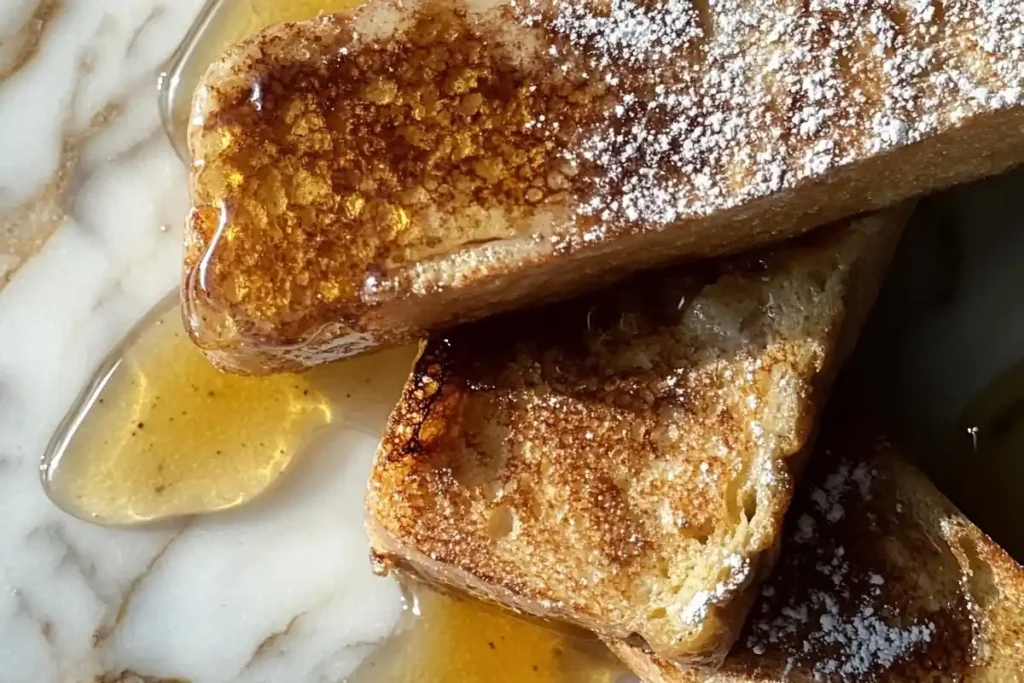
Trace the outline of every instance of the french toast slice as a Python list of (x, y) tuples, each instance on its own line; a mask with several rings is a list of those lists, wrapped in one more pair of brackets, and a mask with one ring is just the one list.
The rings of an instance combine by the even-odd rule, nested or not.
[(994, 173), (1024, 160), (1024, 4), (1011, 0), (649, 0), (372, 0), (353, 12), (271, 27), (228, 50), (208, 71), (196, 93), (189, 143), (193, 159), (183, 287), (186, 319), (193, 338), (221, 368), (253, 373), (293, 369), (423, 337), (425, 333), (522, 305), (571, 296), (639, 269), (751, 248), (923, 192)]
[(971, 523), (917, 470), (892, 445), (847, 419), (826, 425), (791, 509), (782, 555), (771, 578), (765, 582), (742, 635), (718, 672), (710, 672), (684, 667), (623, 642), (608, 642), (609, 646), (646, 683), (862, 683), (896, 683), (928, 681), (932, 683), (1024, 682), (1024, 570), (999, 546)]
[(377, 572), (398, 570), (541, 617), (566, 620), (610, 638), (643, 642), (660, 654), (687, 662), (718, 663), (735, 639), (757, 588), (774, 561), (795, 472), (836, 368), (849, 349), (875, 293), (910, 207), (905, 206), (820, 230), (778, 248), (663, 272), (644, 273), (605, 292), (466, 325), (426, 343), (386, 430), (371, 475), (367, 499), (367, 524)]

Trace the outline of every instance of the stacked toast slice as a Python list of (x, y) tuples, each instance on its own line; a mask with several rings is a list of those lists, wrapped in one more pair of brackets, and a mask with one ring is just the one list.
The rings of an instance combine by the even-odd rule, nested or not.
[(817, 450), (790, 512), (783, 551), (774, 575), (764, 584), (742, 635), (718, 672), (704, 672), (683, 666), (622, 641), (608, 641), (610, 648), (647, 683), (810, 683), (819, 681), (896, 683), (905, 681), (1010, 683), (1024, 681), (1024, 570), (961, 513), (892, 446), (846, 414), (858, 412), (857, 406), (835, 406), (822, 432)]
[(687, 258), (734, 252), (793, 236), (852, 214), (885, 207), (909, 196), (995, 173), (1024, 160), (1024, 9), (1018, 0), (607, 0), (371, 0), (354, 12), (272, 27), (238, 44), (212, 65), (197, 92), (189, 137), (193, 161), (183, 289), (189, 330), (215, 363), (229, 369), (254, 373), (297, 368), (419, 338), (426, 333), (502, 311), (599, 287), (630, 272)]
[(906, 206), (825, 228), (786, 246), (686, 268), (642, 275), (607, 292), (461, 327), (427, 343), (390, 421), (372, 473), (368, 497), (368, 526), (379, 570), (396, 568), (436, 583), (459, 588), (533, 615), (568, 620), (610, 639), (632, 643), (681, 662), (717, 665), (737, 636), (760, 581), (768, 575), (777, 554), (783, 520), (814, 424), (837, 368), (849, 348), (872, 301), (910, 207)]
[[(371, 475), (367, 522), (378, 571), (397, 571), (448, 588), (455, 588), (528, 614), (574, 622), (592, 630), (646, 683), (1024, 682), (1024, 570), (966, 518), (886, 440), (864, 423), (865, 405), (847, 399), (832, 405), (790, 508), (791, 487), (811, 446), (807, 438), (836, 366), (856, 332), (905, 212), (851, 221), (776, 249), (682, 271), (651, 274), (601, 296), (464, 327), (426, 345), (393, 416)], [(744, 439), (742, 427), (766, 430), (768, 441)], [(832, 294), (794, 306), (794, 294)], [(779, 356), (768, 350), (781, 345), (806, 352)], [(768, 577), (780, 541), (781, 558)]]

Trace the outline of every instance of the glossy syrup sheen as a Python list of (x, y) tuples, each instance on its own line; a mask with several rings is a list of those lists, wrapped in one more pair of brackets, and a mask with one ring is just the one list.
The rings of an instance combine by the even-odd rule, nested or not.
[(193, 28), (182, 43), (160, 79), (159, 103), (165, 126), (175, 147), (183, 159), (187, 159), (186, 134), (190, 112), (192, 94), (209, 64), (228, 46), (270, 24), (303, 19), (315, 16), (321, 12), (339, 12), (361, 4), (362, 0), (211, 0), (203, 10)]
[(613, 656), (592, 636), (554, 625), (521, 618), (499, 608), (470, 599), (451, 597), (419, 585), (407, 584), (406, 588), (406, 608), (400, 628), (347, 679), (347, 683), (614, 683), (632, 680)]
[(260, 381), (219, 373), (188, 340), (179, 318), (176, 297), (169, 297), (110, 355), (57, 434), (44, 463), (44, 482), (51, 497), (63, 508), (80, 517), (107, 524), (128, 524), (233, 507), (259, 495), (277, 480), (293, 460), (306, 435), (332, 420), (331, 408), (307, 377), (280, 375)]
[[(184, 335), (175, 292), (162, 301), (103, 363), (54, 436), (42, 466), (44, 486), (56, 504), (79, 517), (106, 524), (130, 524), (234, 507), (265, 493), (300, 460), (303, 448), (321, 430), (345, 425), (379, 435), (410, 368), (414, 349), (406, 348), (323, 367), (304, 374), (251, 378), (223, 374), (215, 370)], [(621, 665), (592, 637), (519, 618), (495, 607), (442, 595), (424, 587), (406, 586), (407, 608), (399, 629), (347, 680), (353, 683), (611, 683), (628, 679)], [(342, 9), (353, 3), (240, 1), (213, 3), (188, 39), (161, 84), (161, 100), (169, 133), (183, 155), (188, 95), (208, 63), (224, 45), (268, 23)]]
[(305, 447), (323, 426), (340, 422), (376, 433), (381, 429), (388, 410), (398, 394), (413, 351), (408, 348), (302, 374), (252, 378), (218, 372), (186, 336), (178, 308), (178, 294), (166, 297), (105, 360), (54, 436), (43, 462), (43, 482), (48, 494), (60, 507), (79, 517), (102, 524), (125, 525), (227, 509), (249, 502), (270, 489), (299, 458)]
[[(293, 463), (316, 430), (332, 422), (338, 407), (344, 407), (344, 419), (361, 428), (377, 431), (398, 392), (412, 352), (407, 350), (381, 356), (396, 362), (372, 380), (354, 382), (355, 401), (349, 381), (370, 371), (376, 361), (366, 359), (301, 375), (279, 375), (258, 380), (219, 373), (191, 343), (183, 330), (176, 292), (160, 303), (103, 362), (50, 441), (41, 466), (44, 489), (54, 502), (73, 515), (102, 524), (127, 525), (232, 508), (252, 500), (271, 488)], [(225, 46), (270, 23), (313, 16), (321, 11), (337, 11), (354, 4), (351, 0), (341, 2), (226, 0), (208, 4), (160, 79), (160, 105), (169, 136), (185, 156), (184, 137), (191, 95), (203, 71)]]

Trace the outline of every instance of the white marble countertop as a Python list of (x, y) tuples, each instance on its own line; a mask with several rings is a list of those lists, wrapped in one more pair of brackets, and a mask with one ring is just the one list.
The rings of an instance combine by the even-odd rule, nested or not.
[[(52, 432), (95, 365), (145, 311), (177, 283), (182, 220), (187, 206), (185, 170), (160, 128), (155, 95), (156, 76), (199, 10), (200, 0), (4, 0), (0, 5), (0, 683), (78, 683), (183, 680), (199, 683), (266, 681), (297, 683), (343, 680), (375, 643), (391, 630), (401, 610), (397, 588), (370, 573), (362, 526), (362, 494), (375, 439), (361, 432), (337, 430), (282, 489), (253, 507), (183, 523), (133, 530), (104, 529), (68, 517), (47, 500), (38, 482), (38, 461)], [(936, 211), (950, 213), (965, 236), (969, 272), (986, 272), (982, 286), (970, 278), (953, 305), (917, 313), (917, 328), (893, 348), (909, 377), (941, 377), (936, 367), (955, 365), (954, 382), (937, 387), (908, 380), (907, 403), (939, 399), (953, 387), (955, 395), (933, 411), (954, 413), (965, 397), (1019, 357), (1024, 346), (1024, 300), (1004, 295), (981, 327), (977, 320), (978, 301), (992, 301), (992, 287), (1014, 289), (1024, 258), (1021, 174), (958, 193), (953, 205), (938, 203)], [(915, 334), (948, 342), (920, 355)], [(984, 367), (961, 363), (983, 351)]]
[(0, 12), (0, 683), (83, 683), (144, 680), (183, 679), (196, 683), (232, 681), (340, 681), (393, 626), (400, 609), (397, 587), (370, 574), (361, 514), (365, 476), (376, 442), (368, 435), (340, 430), (274, 495), (244, 510), (156, 528), (123, 530), (95, 527), (63, 514), (46, 499), (38, 478), (39, 459), (55, 426), (97, 363), (147, 309), (174, 286), (178, 277), (182, 221), (187, 205), (185, 169), (166, 140), (156, 108), (156, 76), (199, 10), (200, 0), (2, 0)]

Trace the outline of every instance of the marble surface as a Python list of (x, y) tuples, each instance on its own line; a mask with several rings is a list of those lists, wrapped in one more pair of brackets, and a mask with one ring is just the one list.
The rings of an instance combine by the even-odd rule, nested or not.
[[(395, 624), (401, 605), (396, 587), (370, 574), (361, 511), (365, 474), (376, 443), (373, 435), (343, 427), (334, 431), (282, 489), (250, 508), (212, 517), (140, 530), (102, 529), (66, 516), (46, 500), (38, 481), (38, 462), (52, 431), (98, 361), (177, 280), (182, 218), (186, 209), (185, 171), (160, 129), (155, 99), (156, 75), (199, 9), (200, 0), (1, 0), (0, 5), (0, 683), (104, 683), (184, 679), (196, 683), (280, 681), (299, 683), (342, 680)], [(973, 393), (1024, 354), (1024, 282), (1019, 264), (1024, 263), (1024, 175), (1018, 173), (929, 202), (924, 225), (909, 234), (899, 268), (913, 277), (894, 280), (884, 313), (890, 324), (882, 336), (893, 396), (908, 408), (907, 423), (930, 434), (936, 421), (951, 421)], [(951, 285), (933, 266), (934, 225), (944, 221), (960, 236), (953, 295), (937, 301), (932, 294)]]
[(204, 683), (228, 681), (340, 681), (392, 627), (401, 609), (397, 588), (370, 573), (361, 514), (364, 481), (377, 440), (365, 433), (339, 428), (324, 441), (284, 487), (254, 507), (227, 514), (145, 530), (98, 528), (66, 516), (46, 500), (38, 481), (38, 461), (52, 431), (98, 361), (177, 280), (182, 220), (187, 205), (185, 169), (160, 130), (155, 93), (157, 73), (193, 20), (200, 0), (1, 0), (0, 17), (0, 683), (80, 683), (172, 679)]

